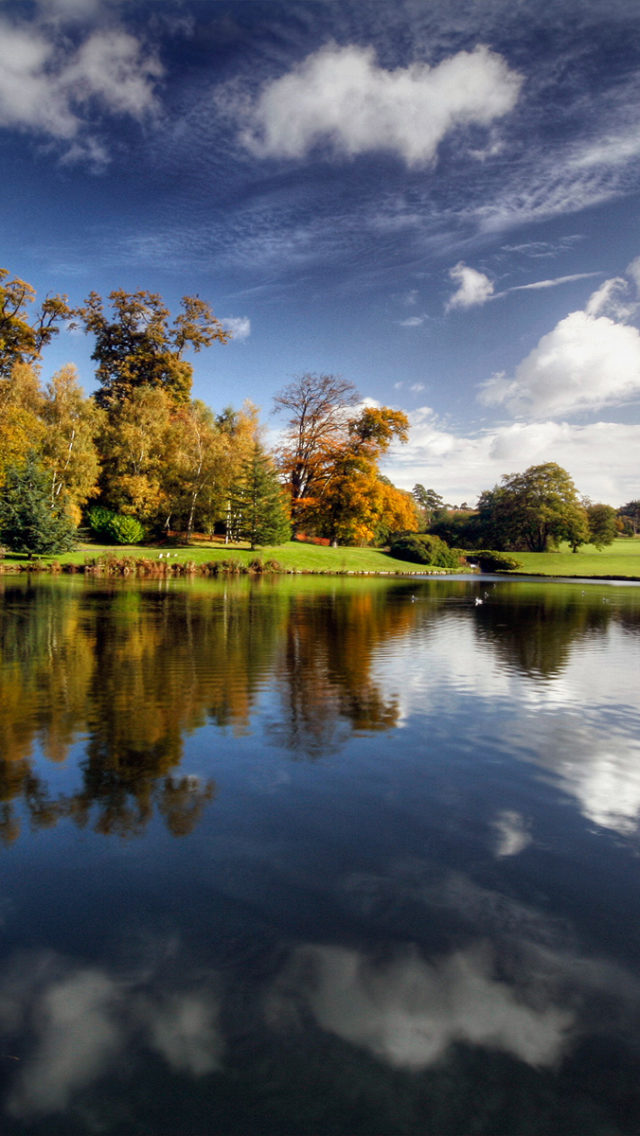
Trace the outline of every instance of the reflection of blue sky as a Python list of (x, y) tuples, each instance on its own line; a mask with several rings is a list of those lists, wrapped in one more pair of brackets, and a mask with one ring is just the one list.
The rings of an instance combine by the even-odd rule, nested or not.
[(549, 677), (523, 675), (516, 666), (501, 658), (491, 641), (477, 638), (471, 611), (425, 624), (381, 654), (373, 668), (374, 678), (390, 693), (397, 694), (401, 711), (399, 724), (415, 730), (420, 724), (430, 733), (449, 718), (457, 738), (472, 735), (492, 740), (496, 752), (549, 768), (563, 790), (576, 799), (583, 815), (598, 824), (624, 834), (636, 828), (640, 811), (640, 731), (637, 709), (638, 652), (637, 639), (611, 621), (603, 635), (591, 638), (579, 637), (569, 644), (563, 666)]

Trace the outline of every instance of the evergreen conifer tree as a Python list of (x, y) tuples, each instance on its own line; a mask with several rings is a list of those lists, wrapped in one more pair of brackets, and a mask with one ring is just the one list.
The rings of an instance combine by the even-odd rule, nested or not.
[(252, 549), (264, 545), (278, 545), (289, 539), (290, 525), (282, 487), (273, 463), (261, 444), (256, 441), (231, 495), (231, 528), (235, 538), (248, 540)]
[(76, 528), (63, 503), (58, 498), (52, 503), (52, 477), (37, 462), (35, 455), (30, 454), (22, 465), (10, 465), (5, 471), (4, 482), (0, 490), (0, 539), (9, 550), (30, 556), (56, 554), (73, 548)]

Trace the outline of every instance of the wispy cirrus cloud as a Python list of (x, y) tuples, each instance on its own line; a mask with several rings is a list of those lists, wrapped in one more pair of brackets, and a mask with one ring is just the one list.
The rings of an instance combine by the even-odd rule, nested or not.
[(487, 126), (514, 109), (523, 79), (501, 56), (480, 44), (472, 51), (461, 51), (432, 67), (419, 61), (390, 71), (378, 65), (373, 47), (326, 45), (284, 75), (265, 84), (256, 99), (245, 109), (246, 123), (240, 136), (243, 143), (255, 156), (300, 159), (319, 144), (328, 145), (334, 153), (352, 157), (372, 151), (391, 151), (411, 167), (433, 162), (441, 141), (451, 130), (471, 124)]

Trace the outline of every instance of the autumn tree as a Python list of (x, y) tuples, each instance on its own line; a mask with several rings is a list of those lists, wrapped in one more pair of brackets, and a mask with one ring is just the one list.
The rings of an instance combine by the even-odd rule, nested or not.
[(383, 543), (393, 531), (416, 527), (417, 512), (409, 496), (404, 494), (379, 474), (378, 460), (395, 438), (406, 442), (409, 422), (403, 413), (389, 408), (365, 407), (358, 415), (348, 420), (341, 446), (335, 449), (323, 488), (313, 507), (313, 516), (317, 529), (336, 543), (366, 544), (376, 540)]
[(34, 451), (39, 451), (44, 438), (45, 428), (42, 417), (43, 403), (43, 396), (37, 372), (29, 364), (17, 362), (13, 366), (9, 375), (0, 375), (0, 480), (2, 480), (4, 468), (10, 465), (18, 466), (25, 463), (28, 454)]
[(249, 541), (251, 549), (265, 545), (280, 545), (290, 538), (290, 523), (283, 489), (273, 462), (261, 443), (256, 440), (249, 456), (243, 466), (240, 476), (231, 493), (231, 522), (235, 538)]
[(274, 411), (288, 414), (285, 437), (280, 454), (281, 468), (290, 490), (292, 522), (294, 529), (303, 527), (308, 509), (322, 493), (331, 472), (336, 455), (341, 451), (344, 439), (348, 409), (357, 402), (358, 394), (352, 383), (333, 375), (305, 373), (286, 386), (274, 399)]
[(42, 443), (43, 462), (51, 474), (52, 504), (63, 495), (66, 499), (75, 520), (79, 522), (82, 508), (97, 491), (100, 466), (96, 438), (100, 429), (104, 413), (91, 398), (86, 398), (79, 384), (76, 366), (67, 365), (55, 373), (46, 387), (42, 401), (42, 417), (45, 430)]
[(0, 269), (0, 378), (10, 377), (15, 364), (33, 364), (40, 356), (42, 349), (59, 331), (59, 325), (73, 316), (66, 295), (56, 295), (46, 298), (38, 308), (32, 308), (37, 294), (31, 285), (16, 277), (9, 279), (8, 269)]
[(157, 525), (170, 509), (167, 481), (167, 443), (174, 404), (164, 389), (144, 385), (132, 391), (130, 397), (112, 406), (104, 417), (99, 442), (102, 465), (100, 478), (101, 504), (117, 513), (134, 516), (149, 525)]
[[(388, 488), (379, 481), (378, 460), (394, 439), (406, 442), (409, 422), (404, 414), (387, 407), (366, 406), (353, 413), (358, 396), (353, 385), (337, 376), (305, 374), (284, 389), (275, 399), (275, 409), (288, 411), (287, 433), (280, 454), (280, 464), (290, 492), (293, 529), (310, 527), (333, 540), (364, 542), (374, 539), (385, 497), (389, 498)], [(415, 510), (411, 509), (412, 523), (416, 523)]]
[(574, 551), (589, 539), (587, 516), (570, 475), (556, 463), (549, 462), (528, 468), (525, 472), (503, 477), (500, 485), (482, 493), (478, 503), (479, 521), (487, 547), (499, 549), (527, 549), (533, 552), (543, 552), (563, 539), (569, 542)]
[(95, 397), (100, 405), (107, 407), (121, 402), (142, 386), (163, 389), (177, 402), (189, 401), (193, 366), (182, 357), (187, 346), (196, 352), (217, 342), (226, 343), (230, 337), (207, 303), (196, 296), (182, 297), (180, 314), (170, 323), (170, 313), (159, 294), (146, 291), (129, 293), (120, 288), (109, 293), (111, 312), (106, 311), (100, 294), (92, 292), (77, 313), (77, 318), (86, 331), (95, 336), (95, 347), (91, 358), (97, 363), (96, 374), (101, 386)]
[(188, 539), (192, 536), (199, 515), (207, 520), (206, 527), (212, 527), (216, 500), (220, 502), (222, 482), (226, 483), (226, 474), (230, 460), (231, 443), (230, 434), (219, 426), (212, 411), (199, 400), (177, 406), (173, 413), (167, 439), (166, 488), (170, 503), (169, 510), (172, 527), (184, 530)]

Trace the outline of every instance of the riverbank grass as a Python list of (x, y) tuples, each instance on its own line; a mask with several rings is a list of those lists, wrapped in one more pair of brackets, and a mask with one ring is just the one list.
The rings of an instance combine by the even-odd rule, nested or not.
[(55, 557), (41, 557), (28, 561), (26, 557), (6, 553), (4, 564), (7, 570), (28, 568), (48, 570), (53, 563), (64, 569), (74, 566), (81, 571), (96, 561), (102, 561), (107, 572), (109, 562), (114, 569), (126, 559), (136, 562), (145, 561), (149, 568), (157, 567), (158, 573), (177, 574), (187, 568), (195, 573), (204, 572), (208, 566), (215, 565), (222, 571), (247, 571), (252, 564), (259, 572), (262, 564), (266, 569), (294, 573), (354, 574), (363, 573), (390, 574), (446, 574), (446, 570), (415, 565), (392, 557), (381, 550), (372, 548), (333, 548), (295, 542), (252, 550), (245, 544), (226, 545), (220, 541), (199, 541), (186, 546), (105, 546), (89, 543), (80, 545), (74, 550)]
[(611, 545), (600, 550), (591, 545), (582, 546), (574, 555), (568, 545), (562, 545), (558, 551), (541, 553), (517, 552), (513, 554), (522, 566), (516, 571), (520, 574), (585, 578), (605, 578), (640, 579), (640, 538), (616, 539)]

